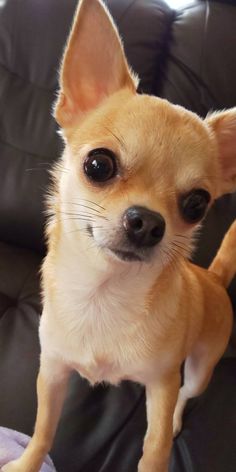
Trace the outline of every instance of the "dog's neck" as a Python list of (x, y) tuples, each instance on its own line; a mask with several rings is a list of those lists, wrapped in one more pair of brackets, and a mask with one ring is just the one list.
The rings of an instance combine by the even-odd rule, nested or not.
[(58, 243), (60, 272), (64, 271), (64, 282), (70, 272), (70, 289), (84, 294), (84, 296), (89, 297), (102, 295), (109, 291), (113, 291), (114, 287), (119, 287), (119, 296), (142, 298), (151, 290), (153, 285), (166, 269), (160, 270), (160, 264), (150, 263), (140, 263), (136, 262), (128, 263), (117, 260), (109, 256), (95, 246), (91, 247), (91, 241), (84, 238), (79, 238), (77, 243), (71, 242), (71, 244), (64, 240), (62, 235), (61, 239)]

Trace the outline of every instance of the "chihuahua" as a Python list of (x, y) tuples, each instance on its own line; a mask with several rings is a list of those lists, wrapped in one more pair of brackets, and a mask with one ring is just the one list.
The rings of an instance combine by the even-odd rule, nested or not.
[[(189, 259), (200, 224), (213, 201), (222, 195), (236, 190), (236, 109), (214, 113), (203, 120), (191, 112), (156, 97), (136, 94), (137, 78), (128, 66), (116, 27), (101, 0), (82, 0), (79, 5), (65, 51), (60, 74), (60, 89), (54, 112), (65, 142), (64, 154), (54, 170), (54, 182), (49, 204), (50, 217), (47, 230), (48, 252), (42, 268), (44, 307), (40, 325), (41, 361), (37, 383), (38, 409), (34, 435), (21, 458), (2, 467), (4, 472), (38, 472), (45, 456), (51, 447), (65, 396), (68, 379), (72, 370), (76, 370), (93, 385), (103, 381), (118, 385), (124, 378), (139, 383), (146, 387), (147, 417), (148, 425), (138, 472), (167, 472), (173, 436), (181, 431), (183, 410), (188, 399), (198, 395), (206, 388), (216, 364), (226, 349), (232, 326), (232, 308), (226, 289), (236, 271), (236, 221), (232, 224), (215, 259), (208, 270), (192, 265)], [(181, 387), (181, 366), (184, 361), (184, 382)]]

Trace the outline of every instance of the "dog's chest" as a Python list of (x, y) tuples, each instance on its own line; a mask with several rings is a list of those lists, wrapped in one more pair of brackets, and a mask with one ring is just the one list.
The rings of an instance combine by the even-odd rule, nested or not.
[(98, 293), (92, 297), (84, 297), (79, 293), (69, 296), (70, 304), (68, 308), (68, 297), (61, 296), (57, 301), (57, 306), (52, 310), (58, 319), (57, 328), (53, 334), (48, 325), (50, 318), (46, 316), (41, 328), (41, 337), (45, 337), (46, 344), (49, 345), (49, 337), (53, 349), (62, 354), (67, 364), (84, 376), (93, 384), (98, 382), (105, 381), (115, 384), (126, 378), (137, 379), (139, 371), (143, 371), (143, 366), (140, 360), (146, 357), (147, 344), (150, 344), (150, 336), (145, 337), (145, 332), (147, 328), (147, 317), (143, 303), (138, 297), (131, 299), (109, 291)]
[[(158, 311), (150, 314), (147, 294), (148, 274), (135, 281), (131, 275), (120, 277), (107, 278), (105, 282), (98, 284), (95, 276), (92, 284), (84, 276), (84, 280), (75, 273), (73, 278), (68, 276), (68, 271), (63, 273), (60, 269), (53, 298), (45, 299), (44, 314), (41, 321), (40, 336), (42, 348), (50, 349), (68, 365), (77, 370), (92, 383), (104, 381), (116, 384), (125, 378), (143, 383), (145, 381), (144, 376), (162, 369), (166, 362), (166, 335), (170, 318), (162, 315), (163, 307), (159, 304)], [(171, 300), (163, 302), (167, 313), (173, 308)], [(160, 324), (159, 319), (163, 320)]]
[(135, 360), (141, 347), (140, 342), (141, 334), (139, 331), (139, 324), (137, 321), (133, 326), (125, 316), (125, 307), (122, 311), (117, 307), (112, 309), (107, 306), (100, 306), (92, 304), (87, 306), (77, 325), (68, 335), (65, 347), (65, 355), (68, 356), (69, 363), (93, 384), (99, 382), (105, 381), (116, 384), (128, 376), (131, 376), (135, 366)]
[(85, 363), (82, 358), (80, 362), (73, 365), (74, 369), (78, 371), (82, 377), (86, 378), (92, 385), (102, 382), (108, 382), (113, 384), (117, 384), (125, 378), (124, 374), (119, 366), (107, 355), (101, 356), (99, 358), (99, 354), (91, 353), (91, 357), (89, 360), (88, 355)]

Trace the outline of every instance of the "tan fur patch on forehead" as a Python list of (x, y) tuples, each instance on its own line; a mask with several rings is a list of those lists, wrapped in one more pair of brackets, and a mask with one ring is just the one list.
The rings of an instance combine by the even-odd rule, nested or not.
[(123, 175), (124, 179), (129, 179), (129, 185), (134, 186), (133, 176), (140, 176), (139, 181), (144, 187), (157, 186), (160, 191), (165, 192), (167, 187), (172, 188), (176, 187), (183, 191), (191, 185), (191, 181), (200, 183), (205, 176), (214, 172), (210, 156), (212, 152), (209, 132), (203, 121), (194, 114), (178, 106), (173, 105), (165, 100), (145, 95), (134, 95), (125, 89), (115, 94), (95, 111), (87, 115), (82, 123), (72, 129), (68, 135), (68, 141), (75, 158), (79, 148), (85, 144), (94, 147), (109, 147), (117, 154), (124, 171)]
[[(120, 138), (120, 144), (128, 144), (135, 143), (136, 145), (143, 144), (147, 147), (152, 147), (158, 144), (167, 145), (176, 137), (181, 138), (184, 134), (189, 139), (195, 137), (203, 139), (208, 136), (208, 132), (201, 119), (194, 114), (181, 107), (170, 104), (168, 101), (151, 96), (143, 95), (132, 95), (128, 89), (124, 89), (103, 102), (101, 106), (92, 112), (84, 115), (84, 119), (65, 132), (70, 143), (75, 145), (92, 142), (108, 135), (115, 137), (115, 139)], [(116, 137), (113, 135), (117, 132)]]

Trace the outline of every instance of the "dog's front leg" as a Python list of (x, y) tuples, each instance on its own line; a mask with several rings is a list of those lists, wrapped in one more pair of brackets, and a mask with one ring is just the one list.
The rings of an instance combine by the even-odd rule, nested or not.
[(45, 456), (51, 448), (64, 400), (69, 374), (68, 370), (57, 360), (41, 357), (41, 365), (37, 381), (38, 408), (34, 434), (26, 449), (23, 454), (19, 459), (9, 463), (2, 468), (2, 472), (39, 472)]
[(180, 386), (180, 376), (179, 372), (170, 375), (162, 379), (157, 382), (153, 381), (146, 385), (147, 417), (148, 426), (144, 442), (143, 455), (138, 466), (138, 472), (168, 472), (168, 465), (173, 435), (173, 414), (177, 399)]

